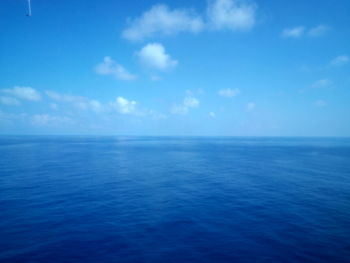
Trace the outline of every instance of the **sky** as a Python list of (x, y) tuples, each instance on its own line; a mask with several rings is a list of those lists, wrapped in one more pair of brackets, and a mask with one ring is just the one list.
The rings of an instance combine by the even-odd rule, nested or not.
[(0, 135), (120, 135), (243, 136), (350, 136), (350, 0), (296, 0), (290, 1), (268, 0), (179, 0), (175, 1), (103, 0), (31, 0), (32, 16), (27, 16), (28, 5), (26, 0), (1, 0), (0, 8)]

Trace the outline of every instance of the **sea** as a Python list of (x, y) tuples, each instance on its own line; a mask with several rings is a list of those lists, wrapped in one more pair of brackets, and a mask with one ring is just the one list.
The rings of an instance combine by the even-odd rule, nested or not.
[(1, 136), (0, 141), (0, 262), (39, 263), (69, 262), (96, 263), (148, 262), (153, 263), (212, 262), (350, 262), (350, 138), (200, 137), (139, 137), (117, 136), (113, 137), (63, 136)]

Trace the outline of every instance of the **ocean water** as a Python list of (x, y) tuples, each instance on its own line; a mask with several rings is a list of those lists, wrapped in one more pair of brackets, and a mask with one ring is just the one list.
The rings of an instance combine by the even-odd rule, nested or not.
[(350, 139), (322, 138), (282, 138), (168, 137), (11, 137), (0, 137), (0, 262), (46, 262), (219, 262), (350, 262)]

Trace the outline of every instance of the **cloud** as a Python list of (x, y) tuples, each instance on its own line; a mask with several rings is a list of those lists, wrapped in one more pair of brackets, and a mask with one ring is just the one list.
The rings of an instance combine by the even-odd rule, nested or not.
[(186, 97), (183, 102), (183, 105), (188, 108), (194, 108), (199, 106), (199, 100), (193, 97)]
[(11, 106), (19, 106), (21, 104), (20, 101), (15, 98), (4, 96), (0, 96), (0, 104)]
[(228, 88), (226, 89), (222, 89), (218, 91), (218, 93), (220, 96), (227, 97), (233, 97), (239, 94), (240, 90), (238, 88), (232, 89)]
[[(152, 110), (145, 108), (141, 109), (137, 107), (137, 103), (133, 100), (129, 100), (121, 96), (116, 97), (114, 101), (103, 103), (97, 100), (81, 96), (77, 96), (64, 94), (53, 91), (45, 91), (45, 93), (49, 98), (55, 102), (50, 104), (50, 108), (54, 110), (66, 108), (66, 106), (70, 106), (83, 111), (94, 112), (100, 114), (108, 114), (99, 116), (105, 116), (116, 111), (122, 114), (131, 114), (139, 116), (149, 116), (155, 119), (163, 119), (167, 117), (162, 114)], [(61, 108), (61, 103), (63, 105)]]
[(321, 79), (313, 83), (311, 87), (314, 88), (323, 88), (328, 87), (332, 85), (332, 81), (331, 80), (326, 78), (327, 79)]
[[(28, 114), (26, 113), (18, 113), (20, 114), (14, 113), (7, 113), (0, 110), (0, 125), (16, 125), (19, 123), (23, 123), (27, 121), (28, 117)], [(1, 126), (3, 127), (5, 126)]]
[(300, 38), (305, 35), (311, 37), (320, 37), (326, 34), (331, 28), (327, 25), (318, 25), (308, 30), (303, 26), (298, 26), (290, 28), (287, 28), (282, 31), (282, 37), (289, 38)]
[(174, 60), (166, 53), (165, 49), (162, 44), (158, 43), (149, 43), (140, 50), (137, 54), (142, 64), (148, 67), (153, 68), (160, 70), (164, 70), (169, 69), (174, 67), (178, 64), (178, 60)]
[(326, 34), (331, 28), (329, 26), (325, 25), (320, 25), (310, 29), (307, 34), (309, 35), (307, 36), (314, 37), (320, 37)]
[(257, 6), (253, 1), (241, 0), (209, 0), (207, 8), (207, 13), (204, 15), (198, 15), (191, 9), (169, 9), (168, 6), (162, 4), (153, 6), (151, 9), (143, 13), (140, 17), (132, 19), (128, 18), (128, 26), (122, 33), (123, 38), (133, 41), (138, 41), (155, 36), (174, 35), (183, 32), (197, 33), (206, 30), (222, 30), (243, 31), (247, 31), (254, 27), (256, 20), (255, 16)]
[(4, 93), (9, 94), (18, 98), (19, 99), (21, 99), (31, 101), (39, 101), (41, 100), (41, 96), (39, 92), (34, 89), (30, 87), (25, 87), (15, 86), (14, 88), (10, 89), (6, 89), (0, 90)]
[(299, 38), (304, 34), (305, 28), (302, 26), (296, 26), (298, 27), (288, 28), (283, 30), (282, 33), (282, 37), (289, 38)]
[(107, 56), (103, 58), (103, 62), (99, 63), (95, 68), (95, 72), (98, 74), (103, 75), (111, 75), (118, 79), (123, 80), (134, 80), (137, 76), (130, 73), (122, 66), (118, 64), (112, 59), (108, 56)]
[(346, 55), (339, 55), (330, 62), (330, 66), (341, 66), (347, 64), (349, 61), (349, 57)]
[(96, 100), (90, 100), (88, 103), (89, 107), (94, 111), (97, 112), (101, 111), (102, 107), (102, 106), (100, 102)]
[(228, 0), (217, 0), (213, 1), (210, 1), (207, 9), (207, 13), (210, 27), (215, 30), (219, 30), (226, 29), (236, 31), (246, 31), (251, 29), (255, 24), (255, 17), (256, 5), (246, 1)]
[(47, 114), (36, 114), (31, 117), (31, 121), (32, 125), (37, 126), (58, 126), (62, 125), (73, 124), (74, 122), (71, 118), (63, 116), (54, 116)]
[(217, 115), (213, 112), (209, 112), (209, 116), (213, 118), (217, 117), (215, 116)]
[(191, 95), (187, 95), (184, 99), (182, 103), (183, 104), (178, 105), (178, 104), (173, 105), (173, 106), (170, 111), (173, 114), (186, 115), (188, 112), (190, 108), (198, 108), (200, 103), (199, 100)]
[[(102, 104), (99, 101), (92, 99), (87, 98), (82, 96), (78, 96), (63, 94), (53, 91), (45, 91), (45, 94), (51, 99), (57, 102), (66, 103), (70, 104), (72, 106), (81, 110), (90, 110), (95, 112), (99, 112), (103, 110)], [(57, 105), (53, 107), (57, 108)]]
[(327, 106), (327, 103), (323, 100), (318, 100), (316, 101), (312, 104), (316, 107), (323, 107)]
[(135, 41), (150, 37), (157, 35), (173, 35), (182, 32), (189, 32), (196, 33), (202, 30), (204, 25), (201, 17), (195, 14), (192, 10), (186, 9), (177, 9), (171, 10), (165, 5), (155, 5), (149, 10), (142, 14), (141, 17), (133, 19), (129, 19), (129, 27), (122, 32), (122, 37), (129, 40)]
[(136, 101), (130, 101), (122, 97), (117, 97), (115, 101), (110, 103), (111, 106), (120, 113), (125, 114), (132, 114), (136, 112)]
[(147, 115), (156, 120), (163, 120), (168, 118), (168, 116), (164, 114), (157, 112), (153, 110), (146, 110), (144, 114), (145, 115)]
[(250, 102), (248, 103), (247, 104), (247, 111), (254, 111), (256, 107), (256, 104), (254, 102)]
[(183, 105), (179, 105), (175, 104), (176, 105), (173, 105), (171, 109), (170, 110), (170, 111), (172, 114), (185, 115), (188, 113), (188, 108)]

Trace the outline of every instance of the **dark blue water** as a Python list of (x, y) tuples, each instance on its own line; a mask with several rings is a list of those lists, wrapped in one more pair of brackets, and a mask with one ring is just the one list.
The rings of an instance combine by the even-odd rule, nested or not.
[(242, 138), (98, 137), (0, 137), (0, 262), (172, 262), (350, 262), (350, 139)]

